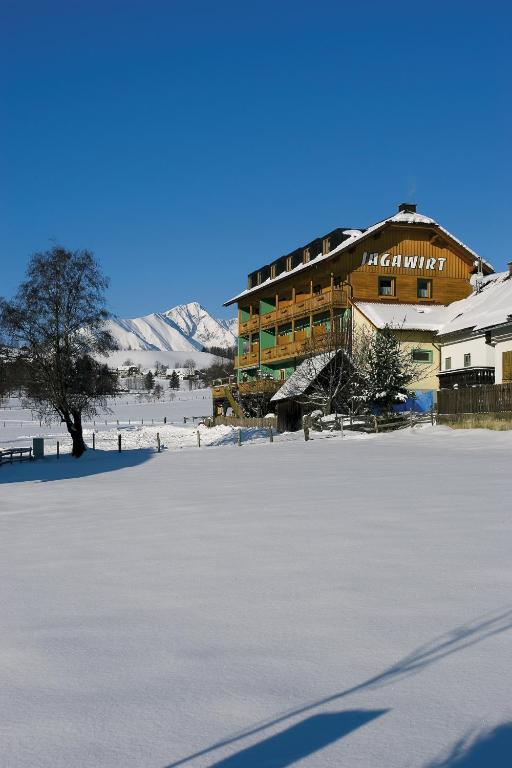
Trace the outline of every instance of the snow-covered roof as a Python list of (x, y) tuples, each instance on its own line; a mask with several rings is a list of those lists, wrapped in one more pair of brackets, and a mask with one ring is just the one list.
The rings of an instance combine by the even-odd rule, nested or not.
[(416, 330), (439, 331), (445, 322), (447, 307), (440, 305), (421, 305), (390, 303), (365, 302), (357, 301), (354, 306), (377, 328), (382, 328), (387, 325), (406, 330)]
[(469, 297), (450, 304), (445, 310), (445, 320), (439, 334), (444, 335), (472, 328), (472, 332), (485, 329), (508, 322), (512, 322), (512, 278), (509, 272), (502, 272), (487, 277), (483, 281), (481, 289), (477, 292), (472, 293)]
[(358, 310), (378, 329), (388, 325), (405, 330), (422, 330), (435, 332), (440, 336), (466, 330), (474, 332), (512, 321), (512, 278), (508, 272), (501, 272), (483, 278), (480, 289), (464, 299), (452, 303), (447, 306), (367, 302), (354, 302)]
[[(364, 230), (348, 229), (343, 230), (344, 234), (349, 236), (328, 253), (320, 255), (306, 263), (302, 263), (290, 270), (280, 274), (274, 278), (270, 277), (259, 285), (246, 289), (227, 301), (223, 306), (227, 306), (266, 287), (283, 280), (302, 271), (354, 246), (355, 244), (381, 229), (390, 223), (429, 225), (433, 226), (453, 241), (465, 249), (477, 260), (481, 258), (478, 254), (431, 218), (415, 212), (400, 212), (379, 222)], [(486, 265), (490, 270), (494, 271), (493, 266), (487, 261), (482, 258), (482, 263)]]
[(300, 363), (298, 367), (271, 399), (271, 401), (279, 401), (304, 394), (308, 387), (325, 368), (337, 352), (333, 351), (307, 358)]

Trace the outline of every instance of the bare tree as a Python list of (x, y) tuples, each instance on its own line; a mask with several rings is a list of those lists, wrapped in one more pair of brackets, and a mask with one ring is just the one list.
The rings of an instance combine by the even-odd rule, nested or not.
[(193, 358), (189, 358), (184, 361), (183, 366), (186, 370), (187, 372), (187, 376), (194, 376), (196, 368), (196, 362)]
[(21, 284), (13, 301), (0, 301), (0, 324), (13, 347), (24, 360), (28, 375), (24, 385), (27, 397), (42, 416), (57, 414), (66, 425), (73, 442), (72, 452), (75, 457), (81, 456), (86, 449), (83, 437), (82, 418), (96, 414), (99, 408), (106, 408), (107, 398), (117, 391), (117, 377), (107, 366), (95, 360), (97, 355), (105, 355), (116, 348), (114, 340), (104, 326), (109, 314), (105, 307), (105, 293), (108, 282), (90, 251), (71, 252), (57, 245), (52, 250), (34, 254), (28, 264), (26, 280)]
[(333, 413), (342, 413), (348, 411), (355, 390), (360, 380), (361, 354), (364, 349), (364, 344), (356, 343), (350, 323), (340, 317), (334, 319), (330, 328), (319, 326), (312, 328), (312, 334), (304, 343), (305, 358), (294, 373), (294, 379), (290, 386), (294, 388), (298, 399), (309, 411), (320, 410), (324, 416)]

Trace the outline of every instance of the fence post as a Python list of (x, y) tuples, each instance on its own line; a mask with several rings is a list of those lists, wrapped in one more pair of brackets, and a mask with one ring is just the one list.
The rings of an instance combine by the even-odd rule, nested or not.
[(161, 452), (160, 440), (160, 436), (158, 432), (157, 433), (157, 452)]
[(272, 426), (270, 426), (269, 431), (269, 439), (272, 444), (273, 441), (273, 431)]
[(165, 415), (164, 420), (164, 424), (168, 423), (167, 422), (167, 418)]
[(309, 427), (308, 418), (306, 415), (303, 419), (303, 423), (304, 437), (305, 441), (309, 441)]
[(374, 427), (375, 433), (378, 433), (378, 423), (377, 418), (374, 414), (373, 418), (374, 420)]
[(197, 430), (197, 443), (198, 447), (201, 447), (201, 441), (200, 432), (201, 431)]
[(61, 442), (57, 441), (57, 459), (59, 459), (60, 455), (60, 443)]
[(242, 435), (241, 428), (239, 428), (238, 431), (238, 445), (241, 446), (242, 444)]
[(118, 452), (121, 452), (121, 434), (119, 434), (118, 437)]
[(92, 440), (93, 438), (93, 450), (95, 450), (95, 433), (93, 430)]

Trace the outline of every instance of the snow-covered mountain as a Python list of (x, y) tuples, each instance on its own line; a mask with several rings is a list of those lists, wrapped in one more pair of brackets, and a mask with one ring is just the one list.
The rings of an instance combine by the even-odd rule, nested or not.
[(113, 319), (108, 322), (108, 328), (116, 340), (120, 349), (140, 351), (145, 350), (187, 352), (201, 351), (205, 346), (229, 347), (234, 345), (236, 340), (236, 319), (227, 321), (214, 319), (197, 301), (187, 304), (178, 306), (163, 313), (156, 313), (133, 319)]
[(236, 319), (224, 320), (213, 318), (206, 309), (196, 302), (177, 306), (163, 313), (179, 327), (187, 338), (195, 341), (206, 347), (216, 346), (225, 348), (234, 346), (236, 339)]

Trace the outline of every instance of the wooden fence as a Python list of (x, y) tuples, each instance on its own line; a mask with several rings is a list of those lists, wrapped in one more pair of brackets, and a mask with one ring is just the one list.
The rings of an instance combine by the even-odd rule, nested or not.
[(512, 383), (507, 384), (487, 385), (456, 389), (440, 389), (437, 395), (437, 407), (439, 415), (478, 414), (483, 413), (494, 414), (508, 412), (512, 412)]
[(269, 418), (245, 417), (223, 416), (217, 416), (209, 422), (214, 426), (222, 425), (238, 427), (249, 427), (268, 428), (272, 427), (277, 429), (277, 418), (273, 417)]

